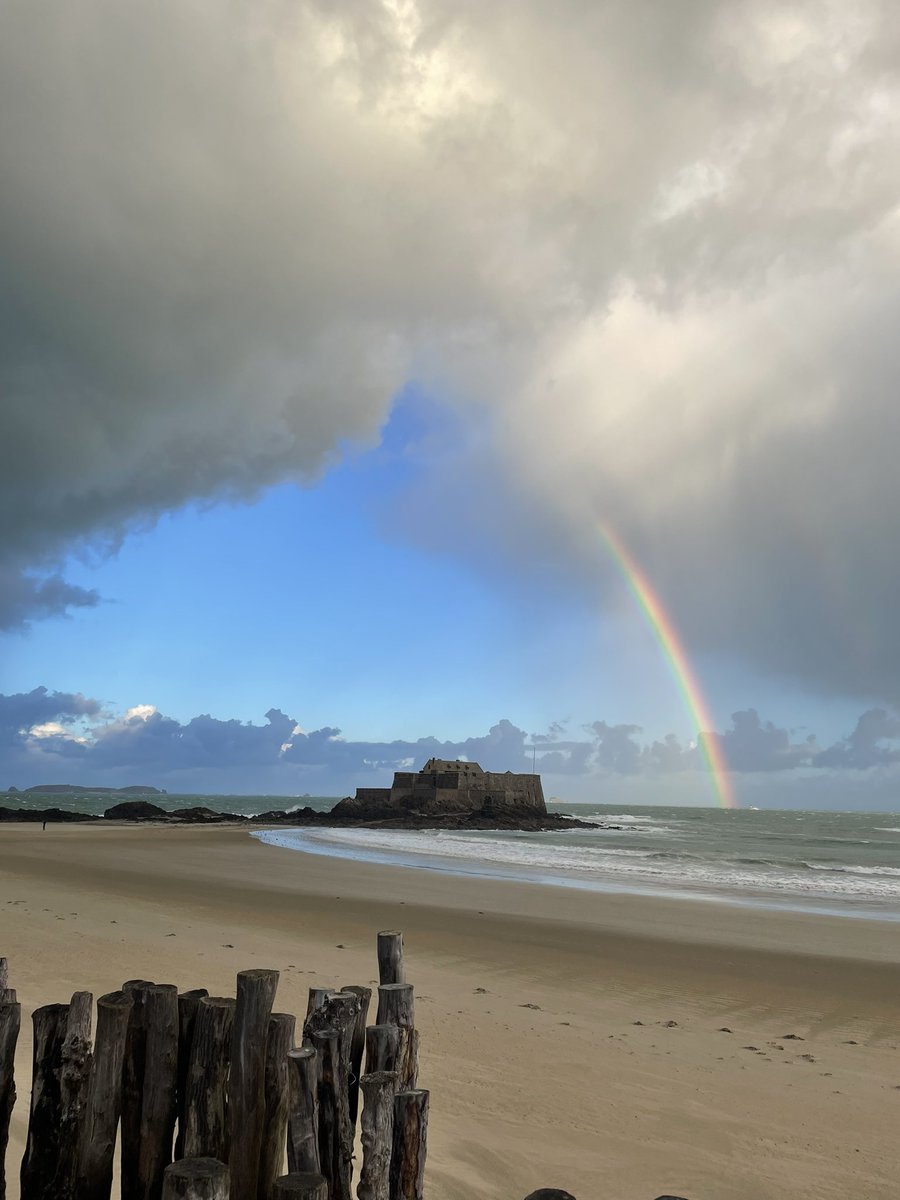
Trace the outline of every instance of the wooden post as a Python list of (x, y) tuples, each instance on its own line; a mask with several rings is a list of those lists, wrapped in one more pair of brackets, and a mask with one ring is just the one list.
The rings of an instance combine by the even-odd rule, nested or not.
[(317, 1058), (315, 1047), (310, 1044), (290, 1051), (288, 1055), (289, 1089), (289, 1109), (287, 1151), (289, 1173), (318, 1173), (320, 1169), (318, 1141)]
[(418, 1079), (418, 1034), (415, 1029), (414, 1010), (414, 990), (412, 984), (388, 984), (379, 986), (378, 995), (377, 1024), (393, 1024), (401, 1029), (401, 1042), (397, 1069), (400, 1076), (400, 1090), (414, 1089)]
[(282, 1175), (285, 1154), (289, 1101), (288, 1055), (293, 1046), (296, 1019), (292, 1014), (274, 1013), (269, 1020), (265, 1064), (265, 1113), (258, 1182), (258, 1200), (269, 1200), (275, 1180)]
[[(0, 1003), (0, 1200), (6, 1200), (6, 1178), (5, 1161), (8, 1144), (10, 1121), (16, 1097), (14, 1074), (15, 1051), (20, 1030), (21, 1016), (20, 1006), (16, 1001)], [(5, 973), (6, 960), (2, 959), (3, 969)]]
[(429, 1092), (420, 1088), (398, 1092), (394, 1098), (394, 1121), (390, 1176), (390, 1200), (422, 1200), (424, 1172), (427, 1146), (427, 1130), (429, 1103)]
[(367, 1074), (389, 1071), (395, 1073), (399, 1071), (399, 1065), (401, 1041), (401, 1031), (397, 1025), (381, 1025), (367, 1026), (366, 1033), (366, 1053), (365, 1057)]
[(308, 994), (307, 1018), (314, 1012), (322, 1007), (332, 989), (317, 987), (310, 987)]
[(59, 1157), (60, 1108), (60, 1079), (62, 1067), (62, 1047), (66, 1032), (69, 1005), (54, 1004), (36, 1008), (32, 1014), (33, 1028), (32, 1089), (25, 1151), (21, 1168), (21, 1200), (56, 1200), (55, 1184)]
[(208, 1157), (180, 1159), (167, 1166), (164, 1173), (162, 1191), (162, 1200), (229, 1200), (229, 1174), (227, 1166), (220, 1161)]
[(179, 1024), (177, 987), (170, 984), (155, 984), (145, 990), (144, 1006), (146, 1039), (144, 1072), (141, 1101), (140, 1144), (138, 1159), (138, 1187), (137, 1200), (160, 1200), (165, 1167), (172, 1161), (173, 1138), (176, 1113), (176, 1092)]
[[(557, 1189), (541, 1188), (529, 1194), (524, 1200), (576, 1200), (569, 1192)], [(660, 1197), (656, 1200), (678, 1200), (678, 1198), (672, 1197)]]
[[(335, 1066), (335, 1094), (340, 1132), (339, 1139), (342, 1147), (350, 1147), (351, 1157), (354, 1134), (354, 1126), (350, 1119), (349, 1098), (350, 1065), (353, 1034), (359, 1009), (359, 999), (353, 992), (330, 992), (323, 1006), (308, 1017), (304, 1027), (305, 1036), (312, 1036), (314, 1031), (330, 1030), (337, 1031), (339, 1050)], [(329, 1175), (323, 1164), (321, 1168), (323, 1174)]]
[(346, 1126), (341, 1117), (342, 1090), (341, 1086), (340, 1035), (337, 1029), (323, 1029), (312, 1032), (311, 1039), (317, 1054), (318, 1133), (320, 1169), (327, 1181), (329, 1200), (351, 1200), (350, 1179), (350, 1163), (352, 1155), (352, 1142), (348, 1144), (346, 1137)]
[(0, 990), (4, 990), (8, 988), (8, 961), (6, 957), (0, 957)]
[(380, 985), (405, 983), (403, 960), (403, 940), (402, 933), (398, 931), (382, 931), (377, 934), (377, 956)]
[(390, 1169), (393, 1141), (394, 1097), (398, 1078), (395, 1072), (377, 1072), (362, 1076), (361, 1085), (363, 1104), (361, 1115), (361, 1140), (363, 1159), (357, 1193), (358, 1200), (389, 1200), (390, 1190)]
[(121, 1115), (120, 1191), (122, 1200), (141, 1200), (138, 1180), (141, 1139), (141, 1113), (146, 1050), (146, 992), (154, 984), (145, 980), (130, 980), (123, 984), (122, 991), (131, 997), (132, 1001), (126, 1037), (123, 1072)]
[(97, 1004), (97, 1022), (92, 1069), (79, 1153), (77, 1194), (80, 1200), (109, 1200), (112, 1185), (114, 1153), (122, 1100), (122, 1080), (125, 1046), (132, 1001), (131, 994), (119, 991), (99, 997)]
[(186, 1084), (186, 1099), (184, 1153), (186, 1157), (196, 1158), (205, 1156), (224, 1161), (227, 1154), (228, 1129), (226, 1115), (227, 1084), (230, 1067), (236, 1001), (232, 998), (204, 997), (199, 1005)]
[(350, 1054), (348, 1095), (350, 1122), (355, 1127), (358, 1112), (360, 1080), (366, 1037), (367, 1018), (372, 994), (371, 988), (362, 986), (350, 985), (340, 989), (344, 992), (352, 993), (358, 998), (359, 1006), (352, 1032)]
[(231, 1200), (256, 1200), (265, 1109), (265, 1049), (268, 1026), (279, 976), (276, 970), (254, 969), (239, 972), (237, 978), (237, 993), (228, 1098), (229, 1102), (229, 1159)]
[(327, 1182), (322, 1175), (315, 1173), (291, 1173), (276, 1180), (271, 1195), (273, 1200), (327, 1200), (328, 1192)]
[(181, 993), (178, 997), (178, 1019), (179, 1023), (177, 1079), (176, 1083), (177, 1103), (177, 1120), (178, 1130), (175, 1144), (174, 1155), (176, 1161), (184, 1157), (184, 1148), (187, 1096), (187, 1078), (194, 1032), (200, 1000), (208, 996), (207, 988), (199, 988)]
[(54, 1189), (58, 1200), (69, 1200), (76, 1195), (76, 1182), (92, 1066), (91, 1040), (93, 997), (90, 992), (75, 992), (69, 1004), (61, 1053), (59, 1130), (59, 1159)]

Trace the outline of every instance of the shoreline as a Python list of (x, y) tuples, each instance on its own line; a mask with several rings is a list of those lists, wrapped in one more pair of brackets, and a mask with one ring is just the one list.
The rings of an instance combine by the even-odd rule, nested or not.
[[(890, 924), (597, 893), (418, 871), (305, 854), (262, 844), (241, 828), (107, 826), (39, 828), (5, 826), (0, 833), (0, 942), (24, 1008), (19, 1070), (24, 1071), (30, 1044), (29, 1010), (87, 987), (100, 995), (130, 977), (154, 978), (232, 995), (236, 969), (270, 965), (282, 971), (276, 1007), (303, 1013), (308, 987), (370, 981), (374, 973), (374, 934), (381, 928), (403, 929), (422, 1036), (422, 1085), (433, 1090), (427, 1184), (432, 1200), (517, 1200), (538, 1186), (565, 1187), (581, 1200), (603, 1193), (629, 1200), (649, 1200), (664, 1193), (729, 1200), (782, 1200), (850, 1193), (868, 1200), (884, 1200), (895, 1191), (894, 1131), (900, 1110), (900, 940)], [(24, 1134), (26, 1089), (20, 1086), (8, 1163), (11, 1182)]]
[[(638, 896), (667, 901), (724, 905), (766, 911), (833, 917), (842, 919), (900, 923), (900, 906), (878, 908), (865, 901), (839, 897), (806, 898), (789, 892), (715, 889), (712, 885), (705, 889), (685, 886), (677, 888), (669, 884), (626, 880), (609, 874), (606, 878), (585, 876), (537, 867), (529, 869), (526, 865), (512, 866), (473, 856), (454, 856), (438, 852), (347, 843), (337, 838), (328, 840), (329, 832), (354, 833), (345, 826), (324, 826), (249, 830), (249, 835), (267, 845), (301, 853), (410, 870), (428, 871), (460, 877), (483, 878), (538, 887), (553, 887), (612, 895)], [(295, 838), (295, 844), (286, 844), (285, 838)]]

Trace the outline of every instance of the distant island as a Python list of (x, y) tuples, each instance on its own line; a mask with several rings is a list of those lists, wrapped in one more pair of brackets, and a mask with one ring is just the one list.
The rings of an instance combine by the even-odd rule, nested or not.
[(173, 824), (209, 824), (222, 822), (257, 825), (320, 826), (355, 826), (406, 829), (502, 829), (532, 831), (570, 829), (578, 826), (591, 827), (570, 817), (547, 812), (539, 774), (485, 772), (479, 764), (466, 761), (430, 759), (419, 772), (396, 772), (390, 788), (358, 788), (354, 797), (346, 797), (325, 813), (307, 806), (289, 810), (275, 809), (252, 816), (223, 812), (202, 806), (166, 810), (145, 797), (165, 795), (160, 789), (135, 787), (121, 789), (77, 787), (68, 785), (28, 788), (27, 793), (91, 795), (104, 794), (121, 801), (104, 810), (103, 816), (53, 808), (32, 809), (0, 807), (0, 822), (92, 822), (103, 820)]
[[(153, 795), (160, 796), (168, 794), (165, 789), (160, 789), (147, 785), (130, 785), (123, 787), (93, 786), (86, 786), (71, 784), (52, 784), (48, 785), (37, 785), (22, 789), (21, 794), (82, 795), (101, 795), (120, 796)], [(8, 794), (19, 793), (19, 789), (10, 786)]]

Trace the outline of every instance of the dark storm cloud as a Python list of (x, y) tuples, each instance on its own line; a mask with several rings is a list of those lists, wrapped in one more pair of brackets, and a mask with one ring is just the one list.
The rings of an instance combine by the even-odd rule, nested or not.
[(486, 479), (507, 496), (501, 519), (489, 518), (491, 564), (548, 562), (611, 607), (621, 591), (596, 530), (609, 523), (639, 560), (692, 649), (705, 647), (826, 691), (898, 699), (900, 566), (894, 547), (898, 501), (900, 234), (896, 114), (900, 100), (900, 12), (886, 0), (685, 0), (677, 5), (638, 0), (500, 0), (480, 6), (425, 0), (405, 5), (262, 1), (256, 5), (80, 0), (50, 7), (16, 1), (6, 6), (0, 43), (0, 567), (6, 574), (4, 625), (96, 601), (54, 575), (60, 556), (85, 539), (114, 546), (126, 531), (196, 498), (253, 496), (277, 479), (313, 479), (348, 441), (372, 442), (398, 387), (409, 378), (488, 414), (479, 466), (449, 462), (411, 513), (458, 545), (453, 514), (482, 527)]
[(57, 572), (41, 578), (23, 569), (0, 565), (0, 629), (13, 629), (27, 626), (31, 621), (62, 614), (74, 608), (94, 607), (101, 602), (96, 590), (81, 588), (68, 582)]

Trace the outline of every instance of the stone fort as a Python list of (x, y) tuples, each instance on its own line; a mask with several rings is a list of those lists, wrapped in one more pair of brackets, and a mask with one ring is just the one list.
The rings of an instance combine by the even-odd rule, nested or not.
[(477, 813), (486, 816), (502, 813), (546, 814), (546, 806), (539, 774), (485, 772), (478, 763), (431, 758), (419, 772), (396, 772), (391, 788), (358, 788), (355, 797), (343, 800), (331, 811), (335, 815), (389, 818), (414, 813), (433, 815), (456, 813)]

